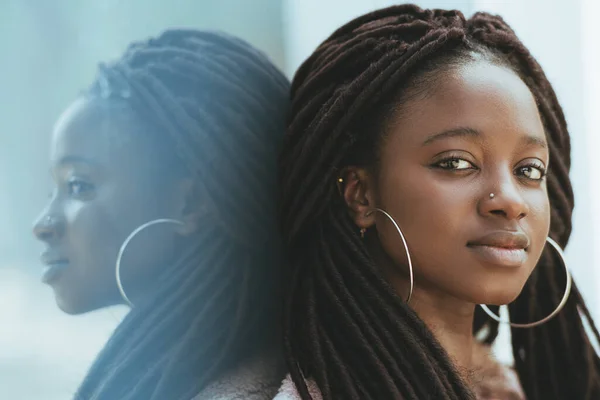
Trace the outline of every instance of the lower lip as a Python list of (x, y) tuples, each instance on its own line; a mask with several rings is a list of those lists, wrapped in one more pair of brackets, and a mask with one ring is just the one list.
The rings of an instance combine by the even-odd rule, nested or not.
[(57, 280), (63, 273), (67, 268), (69, 264), (68, 262), (62, 262), (60, 263), (52, 264), (47, 266), (44, 270), (42, 276), (42, 282), (48, 284), (49, 284)]
[(487, 262), (496, 265), (510, 267), (520, 267), (525, 261), (527, 257), (527, 252), (523, 249), (512, 249), (481, 245), (469, 246), (472, 251), (482, 259)]

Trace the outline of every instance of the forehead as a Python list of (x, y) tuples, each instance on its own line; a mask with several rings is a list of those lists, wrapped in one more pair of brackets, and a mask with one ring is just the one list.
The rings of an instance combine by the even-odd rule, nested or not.
[(426, 136), (452, 128), (466, 127), (478, 130), (491, 137), (498, 139), (511, 132), (518, 132), (544, 138), (544, 132), (536, 102), (529, 89), (516, 73), (506, 68), (483, 61), (476, 61), (452, 70), (436, 81), (436, 86), (428, 90), (427, 95), (410, 101), (404, 105), (400, 115), (391, 121), (392, 130), (401, 129), (403, 140), (421, 141)]
[(134, 137), (133, 131), (139, 129), (139, 125), (131, 111), (124, 102), (111, 100), (80, 98), (70, 105), (59, 118), (54, 127), (52, 134), (50, 153), (51, 161), (58, 162), (61, 158), (73, 156), (93, 159), (105, 163), (113, 161), (120, 152), (128, 150)]

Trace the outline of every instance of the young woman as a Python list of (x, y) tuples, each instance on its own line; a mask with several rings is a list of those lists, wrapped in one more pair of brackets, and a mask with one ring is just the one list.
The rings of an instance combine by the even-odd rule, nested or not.
[[(467, 20), (459, 11), (423, 10), (410, 4), (380, 10), (353, 20), (333, 33), (302, 65), (292, 82), (292, 113), (281, 157), (281, 214), (285, 244), (291, 267), (291, 286), (287, 293), (285, 335), (286, 357), (291, 377), (284, 385), (278, 399), (472, 399), (481, 378), (474, 366), (477, 332), (490, 344), (497, 334), (497, 306), (510, 303), (515, 368), (527, 400), (600, 399), (600, 362), (583, 327), (587, 318), (596, 340), (598, 335), (583, 300), (571, 280), (561, 252), (570, 235), (573, 198), (569, 177), (569, 135), (563, 113), (551, 86), (537, 62), (500, 17), (479, 13)], [(491, 319), (479, 306), (489, 304)]]
[(35, 235), (46, 244), (44, 282), (53, 288), (59, 308), (70, 314), (80, 314), (123, 302), (133, 307), (96, 360), (75, 395), (75, 399), (161, 399), (272, 399), (283, 376), (277, 345), (277, 321), (279, 255), (275, 213), (276, 160), (285, 126), (289, 89), (288, 82), (264, 55), (244, 42), (224, 34), (189, 30), (168, 30), (155, 39), (132, 44), (118, 61), (102, 66), (92, 86), (65, 110), (54, 129), (51, 148), (51, 170), (57, 188), (35, 226)]

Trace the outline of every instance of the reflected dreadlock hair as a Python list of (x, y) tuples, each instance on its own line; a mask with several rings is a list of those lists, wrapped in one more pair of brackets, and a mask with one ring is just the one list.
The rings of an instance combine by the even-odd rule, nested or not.
[[(303, 399), (311, 399), (303, 376), (313, 377), (325, 399), (470, 399), (474, 397), (445, 352), (420, 318), (386, 283), (366, 249), (335, 185), (344, 166), (375, 166), (388, 120), (399, 107), (430, 89), (450, 70), (479, 59), (514, 70), (525, 82), (536, 99), (548, 139), (551, 164), (547, 180), (551, 209), (551, 236), (564, 247), (571, 233), (571, 218), (574, 202), (569, 176), (570, 140), (565, 119), (555, 94), (542, 69), (501, 17), (478, 12), (468, 21), (459, 11), (425, 10), (413, 5), (402, 5), (379, 10), (357, 18), (335, 31), (301, 66), (292, 83), (292, 111), (280, 161), (281, 221), (291, 276), (285, 307), (284, 345), (290, 374)], [(596, 339), (600, 338), (580, 293), (575, 285), (563, 312), (544, 325), (533, 329), (512, 331), (512, 343), (517, 372), (529, 400), (600, 399), (600, 361), (583, 326), (586, 318)], [(513, 322), (531, 322), (549, 314), (560, 301), (566, 281), (560, 259), (547, 248), (519, 298), (509, 306)], [(486, 333), (484, 341), (491, 344), (497, 336), (498, 325), (477, 310), (473, 333)]]
[(156, 38), (132, 44), (121, 58), (109, 65), (101, 65), (99, 75), (85, 95), (126, 102), (147, 128), (148, 140), (156, 140), (165, 156), (161, 168), (174, 168), (171, 163), (177, 163), (204, 188), (209, 198), (198, 198), (199, 202), (211, 202), (215, 215), (207, 216), (193, 242), (165, 272), (155, 293), (132, 309), (104, 347), (75, 395), (76, 399), (112, 400), (157, 399), (189, 400), (221, 374), (271, 339), (277, 327), (277, 288), (280, 253), (275, 209), (277, 156), (284, 133), (289, 101), (289, 82), (271, 63), (266, 56), (243, 41), (223, 33), (191, 30), (168, 30)]

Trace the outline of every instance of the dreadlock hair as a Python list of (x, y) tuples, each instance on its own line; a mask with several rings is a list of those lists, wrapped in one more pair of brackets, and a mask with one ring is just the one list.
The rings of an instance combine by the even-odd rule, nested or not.
[[(570, 142), (566, 121), (555, 94), (542, 69), (501, 17), (479, 12), (467, 20), (460, 11), (424, 10), (412, 4), (382, 9), (359, 17), (338, 29), (304, 62), (293, 79), (291, 116), (280, 159), (280, 215), (290, 273), (285, 310), (284, 342), (286, 360), (293, 380), (302, 398), (311, 399), (303, 376), (314, 378), (325, 399), (470, 399), (474, 396), (457, 372), (446, 353), (420, 318), (387, 284), (366, 249), (335, 185), (340, 172), (346, 166), (369, 167), (376, 163), (387, 118), (412, 97), (431, 89), (445, 72), (478, 59), (509, 68), (522, 78), (535, 98), (546, 131), (552, 163), (547, 180), (551, 209), (551, 236), (564, 247), (569, 240), (574, 199), (569, 178)], [(574, 286), (568, 301), (561, 313), (543, 326), (512, 331), (512, 344), (516, 368), (528, 400), (600, 399), (600, 361), (583, 326), (586, 318), (596, 339), (600, 338), (578, 288)], [(547, 248), (519, 298), (509, 306), (513, 322), (532, 322), (549, 314), (560, 301), (566, 281), (560, 259)], [(477, 309), (473, 333), (487, 327), (486, 343), (494, 342), (499, 326)]]
[(125, 101), (140, 120), (148, 126), (147, 140), (157, 140), (168, 159), (161, 167), (170, 168), (175, 161), (204, 188), (209, 198), (197, 200), (212, 203), (215, 214), (207, 216), (192, 245), (180, 254), (179, 260), (167, 268), (156, 291), (134, 307), (118, 327), (95, 361), (75, 395), (76, 399), (112, 400), (157, 399), (189, 400), (221, 374), (270, 340), (277, 326), (277, 281), (279, 250), (276, 217), (276, 176), (277, 156), (284, 133), (289, 101), (289, 82), (264, 55), (243, 41), (222, 33), (190, 30), (167, 30), (157, 38), (131, 44), (120, 59), (109, 65), (101, 65), (98, 77), (85, 95)]

